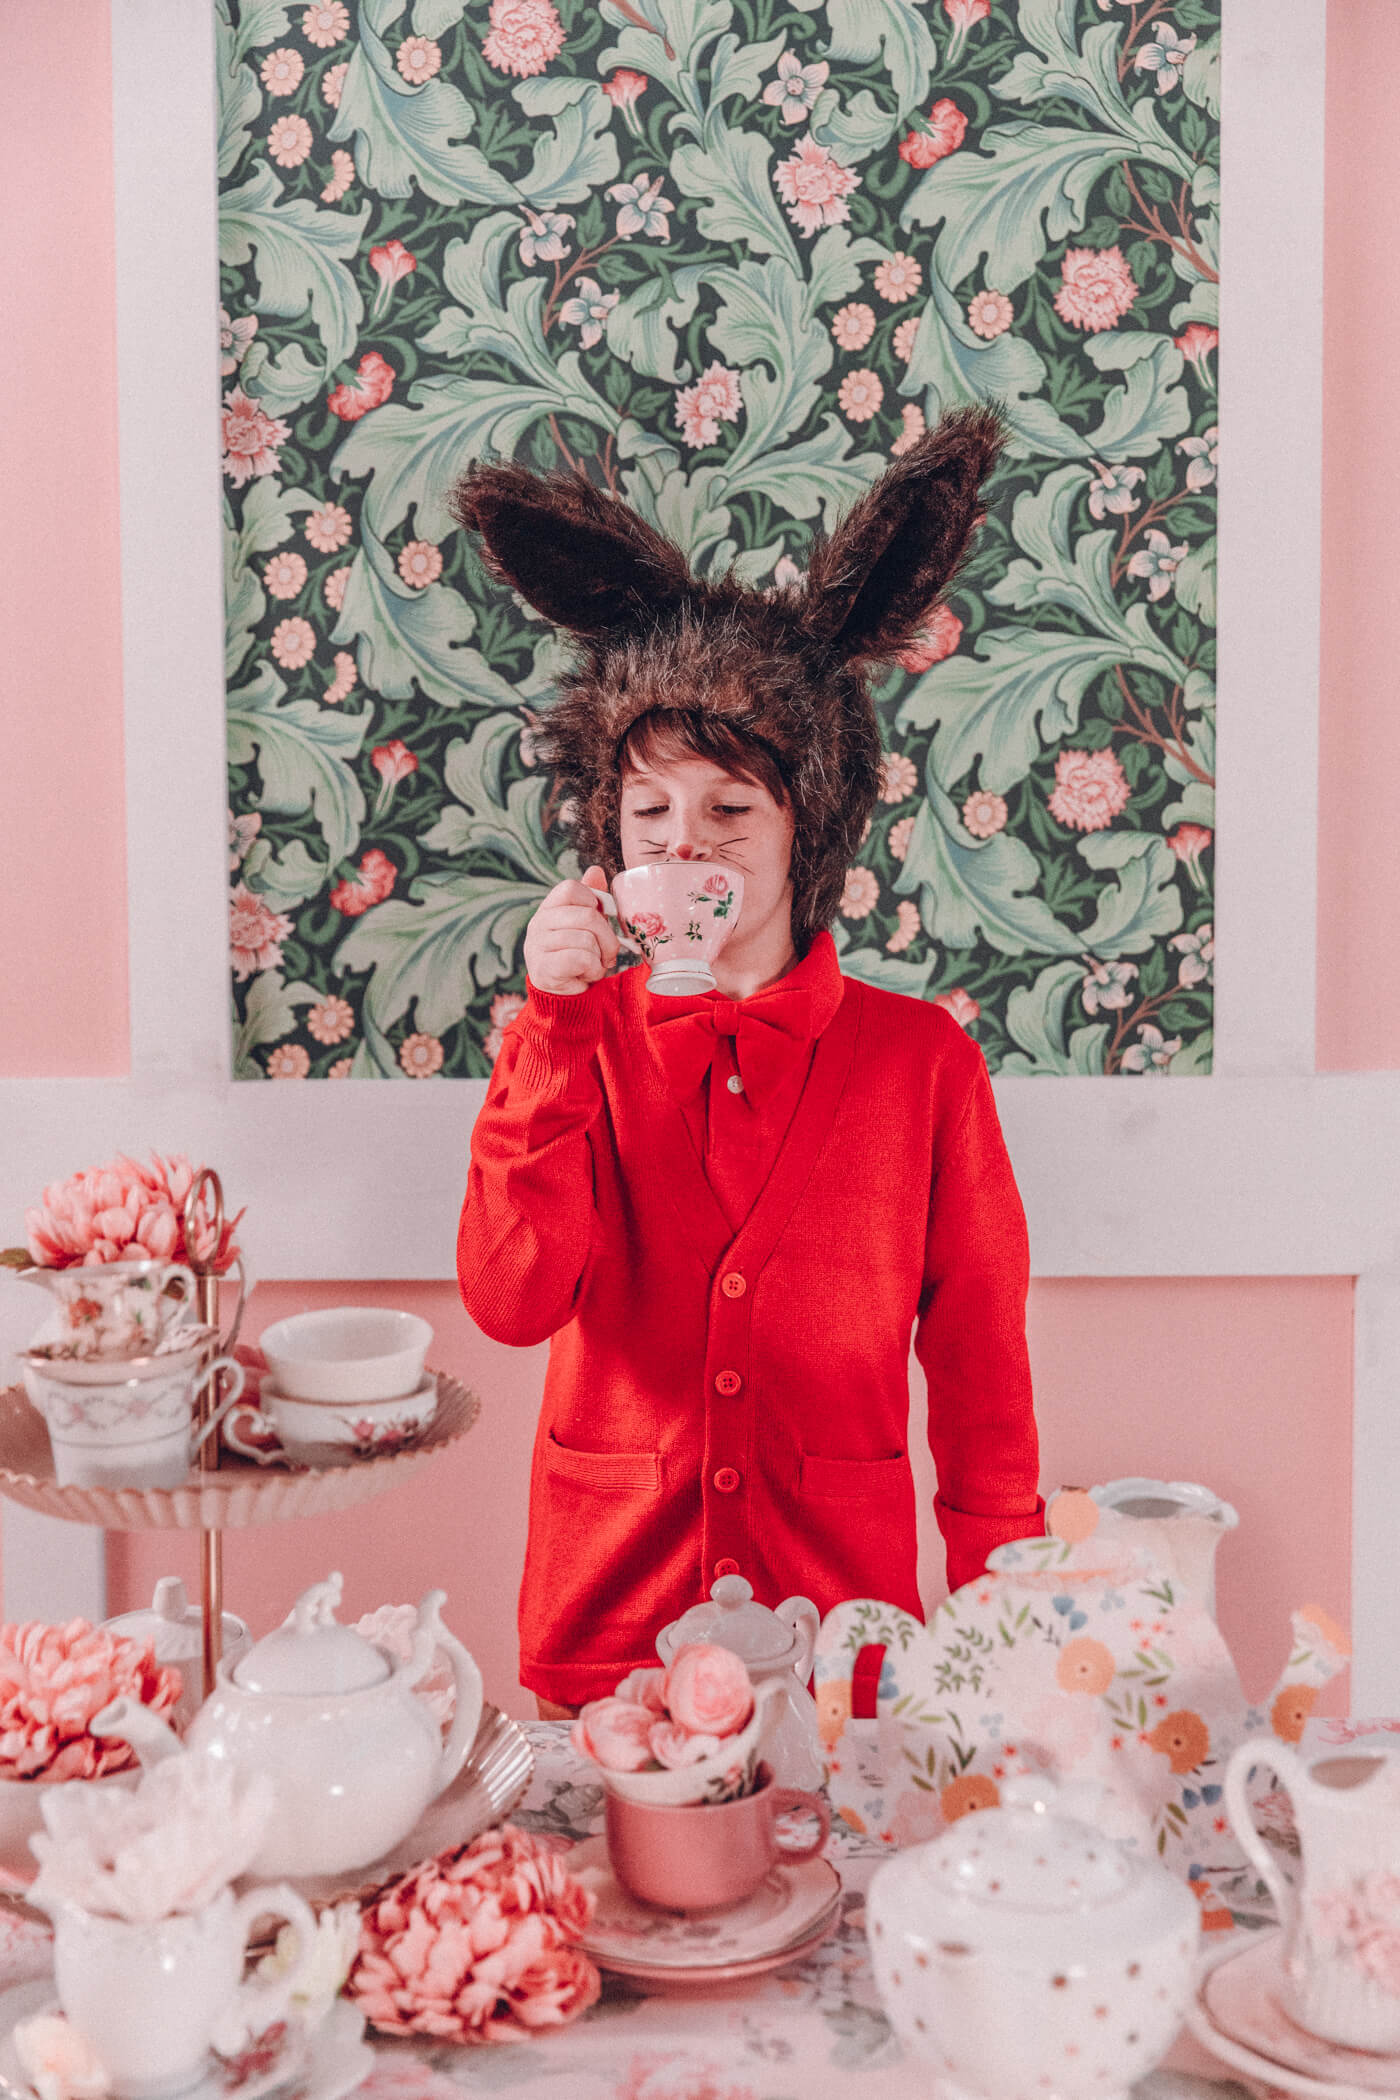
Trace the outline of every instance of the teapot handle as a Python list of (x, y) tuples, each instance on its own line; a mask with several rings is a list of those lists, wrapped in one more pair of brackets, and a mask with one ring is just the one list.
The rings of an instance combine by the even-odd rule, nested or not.
[(1296, 1900), (1294, 1891), (1279, 1870), (1257, 1830), (1245, 1789), (1250, 1770), (1261, 1763), (1271, 1767), (1295, 1801), (1295, 1810), (1307, 1772), (1295, 1753), (1275, 1738), (1261, 1736), (1248, 1739), (1237, 1747), (1228, 1763), (1224, 1784), (1224, 1804), (1236, 1837), (1268, 1889), (1276, 1907), (1280, 1924), (1287, 1932), (1292, 1926)]
[(441, 1754), (434, 1796), (441, 1794), (458, 1776), (472, 1748), (479, 1728), (484, 1700), (482, 1675), (473, 1657), (441, 1621), (440, 1614), (446, 1593), (441, 1590), (430, 1591), (420, 1607), (419, 1626), (431, 1628), (433, 1645), (446, 1652), (452, 1671), (456, 1694), (452, 1726)]
[(805, 1686), (811, 1674), (815, 1645), (821, 1623), (821, 1617), (814, 1603), (804, 1596), (795, 1595), (782, 1601), (775, 1609), (775, 1616), (792, 1627), (799, 1640), (799, 1654), (795, 1657), (792, 1667), (799, 1681)]

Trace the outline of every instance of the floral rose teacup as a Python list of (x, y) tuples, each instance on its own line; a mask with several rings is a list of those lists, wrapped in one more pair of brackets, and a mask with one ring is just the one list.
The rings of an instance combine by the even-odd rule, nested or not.
[(715, 990), (713, 962), (734, 929), (742, 904), (744, 878), (737, 870), (705, 861), (674, 861), (628, 868), (613, 879), (612, 890), (624, 930), (636, 940), (650, 969), (649, 990), (664, 996), (691, 996)]

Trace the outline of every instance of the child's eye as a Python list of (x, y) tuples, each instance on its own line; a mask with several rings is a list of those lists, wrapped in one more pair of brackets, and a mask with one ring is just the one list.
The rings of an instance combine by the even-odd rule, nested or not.
[(632, 818), (651, 818), (666, 815), (666, 805), (651, 805), (646, 807), (634, 808), (631, 812)]
[(717, 806), (717, 814), (726, 817), (740, 817), (750, 813), (751, 805), (726, 804)]

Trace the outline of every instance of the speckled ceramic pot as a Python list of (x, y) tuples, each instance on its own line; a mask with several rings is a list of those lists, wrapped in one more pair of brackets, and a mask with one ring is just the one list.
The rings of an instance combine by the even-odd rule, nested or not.
[(1008, 1782), (1009, 1805), (966, 1816), (940, 1838), (900, 1853), (876, 1870), (867, 1902), (874, 1979), (891, 2022), (908, 2047), (937, 2070), (942, 2100), (968, 2094), (991, 2100), (1124, 2100), (1132, 2084), (1159, 2063), (1175, 2037), (1189, 1999), (1199, 1932), (1199, 1908), (1184, 1884), (1151, 1859), (1131, 1855), (1063, 1811), (1079, 1790), (1069, 1786), (1058, 1799), (1049, 1780)]

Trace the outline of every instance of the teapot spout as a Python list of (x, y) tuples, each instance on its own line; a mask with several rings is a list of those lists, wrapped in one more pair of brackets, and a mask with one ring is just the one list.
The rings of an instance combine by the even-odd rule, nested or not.
[(1348, 1665), (1352, 1651), (1347, 1633), (1319, 1606), (1307, 1606), (1291, 1614), (1292, 1647), (1285, 1667), (1265, 1702), (1275, 1733), (1285, 1740), (1296, 1741), (1315, 1702), (1318, 1691)]
[(149, 1769), (172, 1756), (185, 1754), (183, 1743), (169, 1726), (140, 1702), (124, 1696), (112, 1701), (95, 1716), (90, 1725), (92, 1734), (105, 1738), (114, 1737), (127, 1742), (134, 1750), (143, 1769)]

